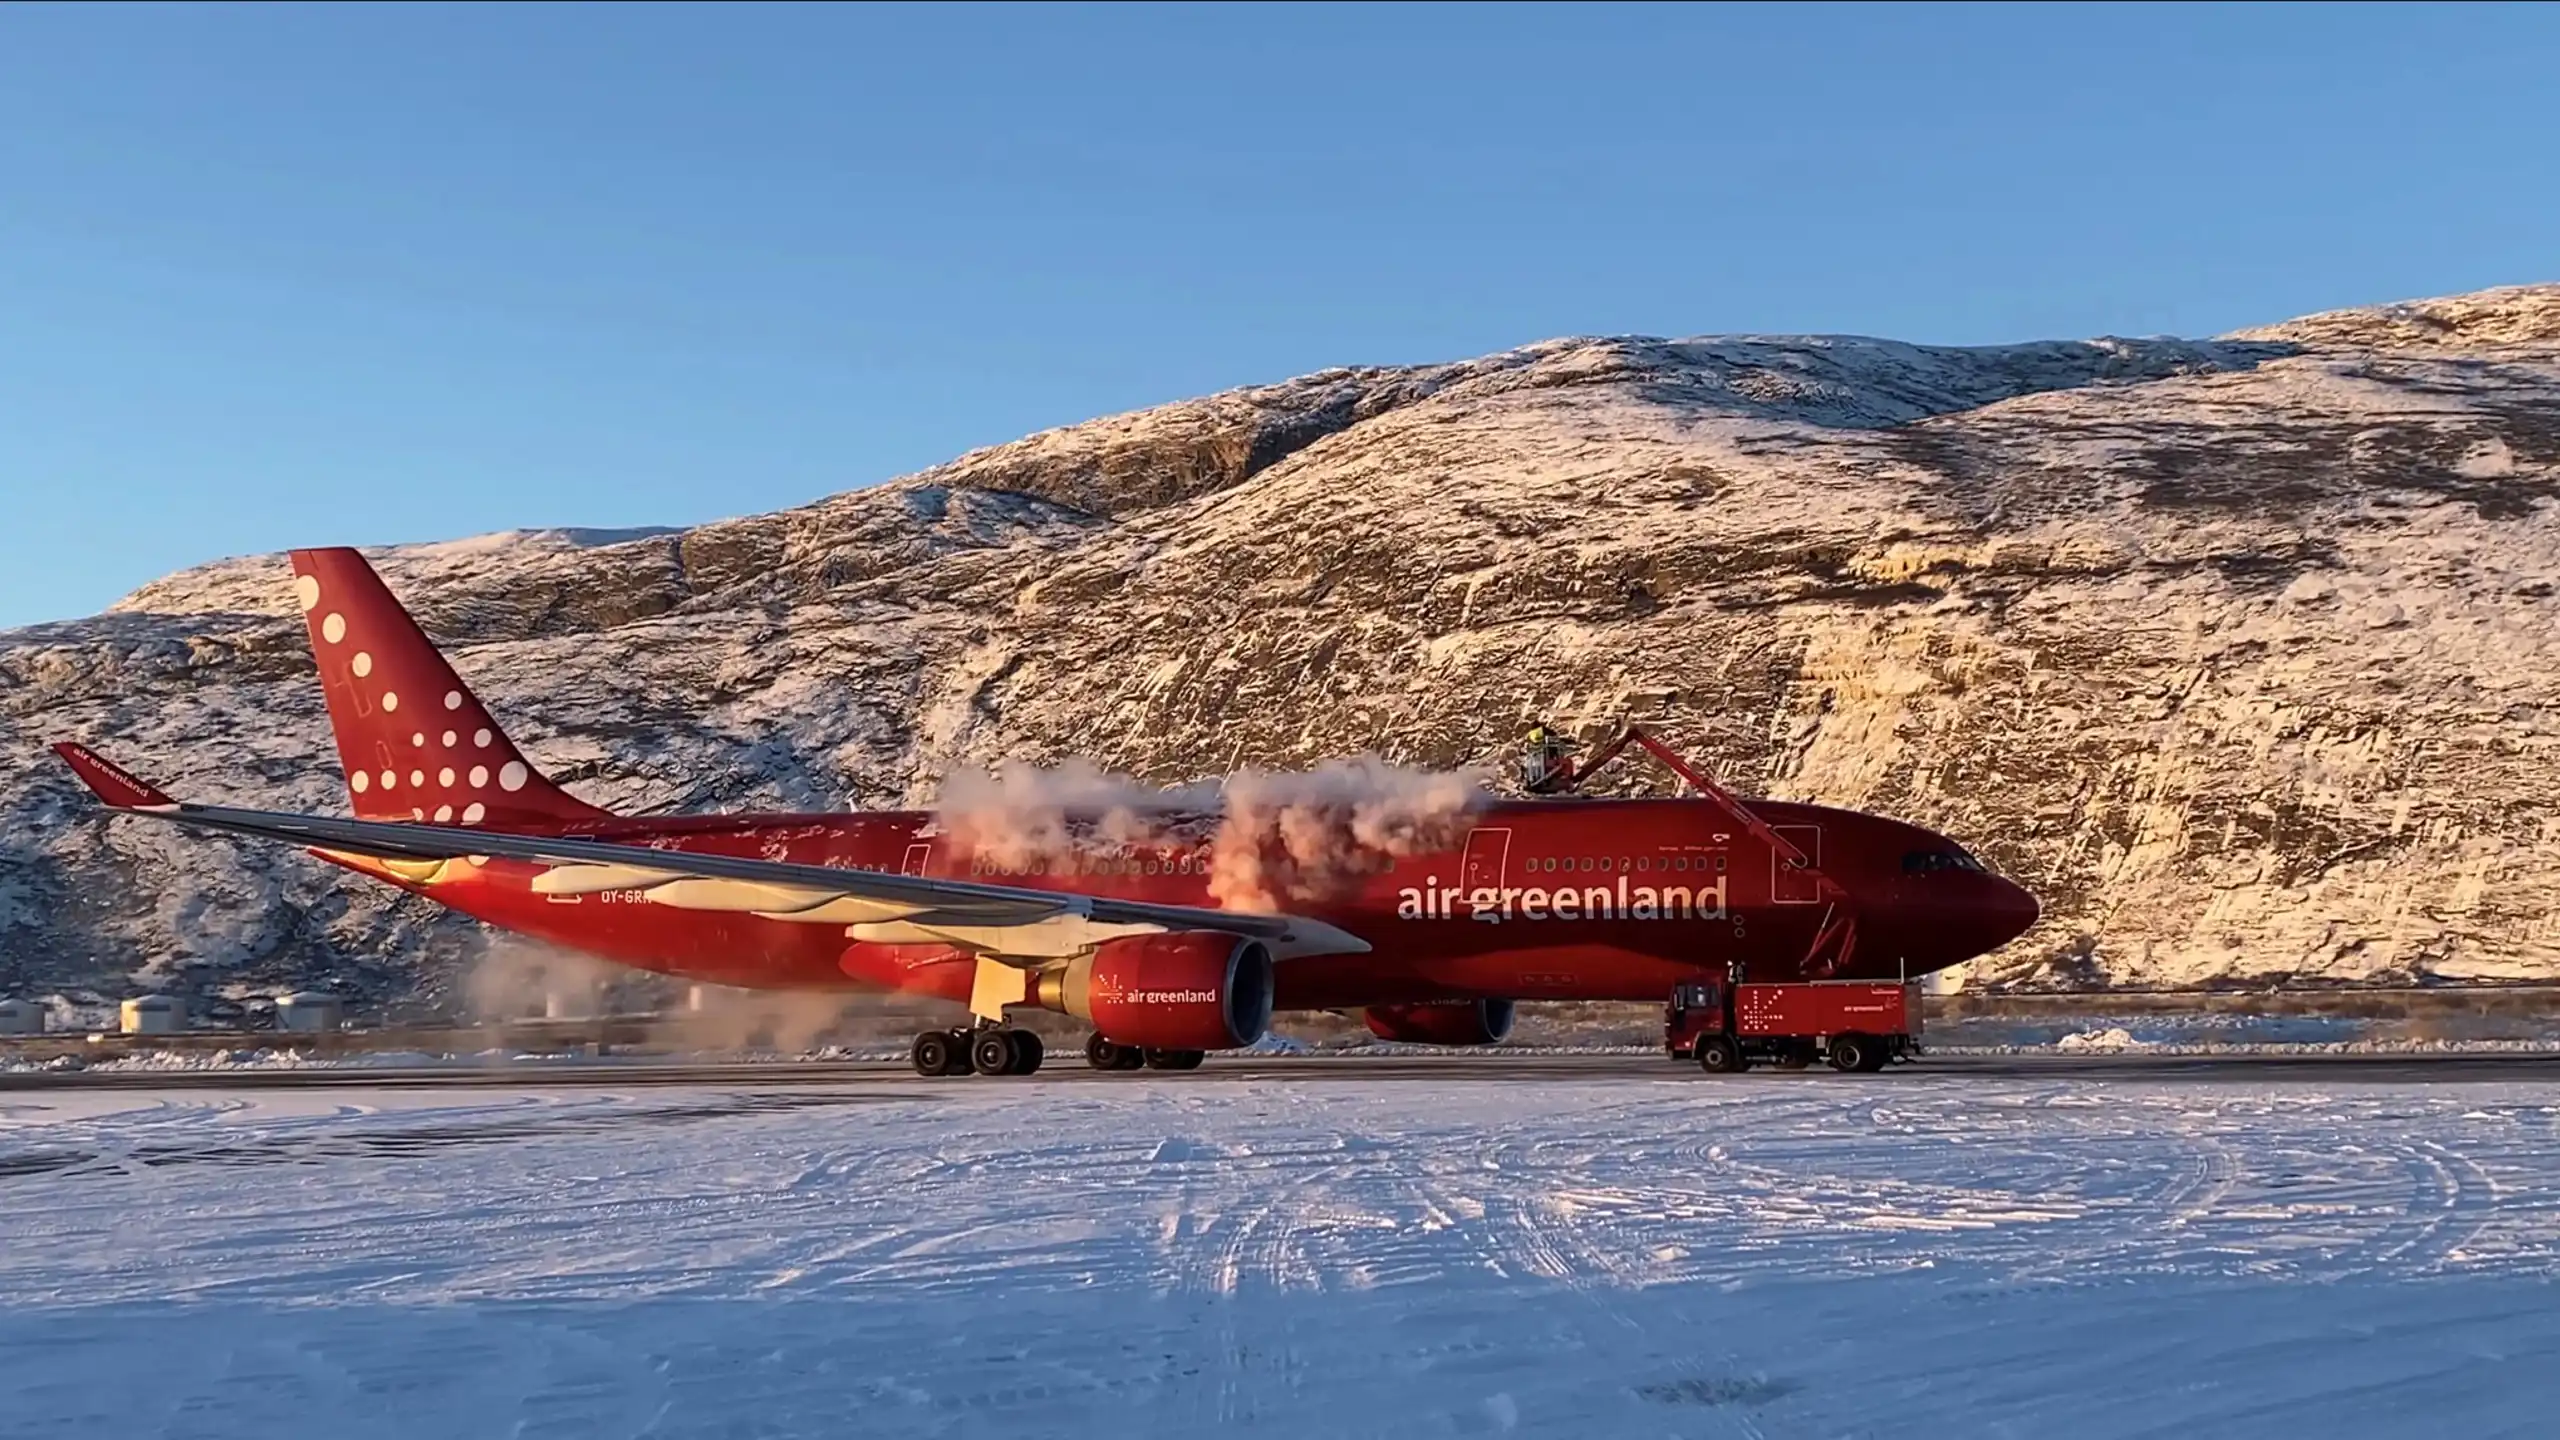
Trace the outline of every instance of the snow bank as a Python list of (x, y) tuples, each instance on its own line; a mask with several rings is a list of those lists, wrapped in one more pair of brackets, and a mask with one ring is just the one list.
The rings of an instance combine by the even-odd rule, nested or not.
[(2065, 1052), (2118, 1052), (2127, 1050), (2149, 1048), (2147, 1043), (2136, 1039), (2124, 1028), (2113, 1028), (2102, 1031), (2084, 1031), (2065, 1036), (2056, 1043), (2054, 1049)]

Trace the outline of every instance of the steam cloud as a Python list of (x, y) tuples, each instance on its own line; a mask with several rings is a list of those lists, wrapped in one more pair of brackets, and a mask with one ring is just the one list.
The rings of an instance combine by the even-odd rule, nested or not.
[(556, 998), (571, 1015), (594, 1016), (614, 986), (629, 979), (629, 972), (600, 959), (509, 932), (489, 932), (461, 978), (461, 993), (468, 1018), (479, 1024), (541, 1017)]
[(614, 1015), (623, 1026), (641, 1025), (641, 1043), (698, 1051), (765, 1050), (800, 1054), (837, 1033), (868, 1004), (877, 1006), (878, 998), (841, 992), (748, 991), (704, 986), (702, 1009), (671, 1013), (635, 992), (677, 984), (528, 937), (501, 932), (490, 935), (461, 976), (461, 999), (470, 1022), (488, 1024), (539, 1018), (557, 1002), (568, 1020)]
[(993, 772), (970, 766), (951, 772), (944, 780), (936, 819), (960, 860), (979, 859), (1006, 869), (1038, 866), (1116, 846), (1162, 844), (1201, 837), (1213, 822), (1221, 798), (1216, 785), (1196, 785), (1173, 790), (1156, 789), (1077, 759), (1046, 770), (1010, 760)]
[(1081, 868), (1122, 846), (1202, 848), (1209, 897), (1225, 909), (1268, 914), (1307, 902), (1336, 898), (1394, 859), (1455, 845), (1475, 812), (1490, 801), (1477, 772), (1410, 770), (1366, 754), (1301, 772), (1240, 771), (1220, 783), (1159, 790), (1077, 759), (1048, 770), (1011, 762), (993, 772), (970, 767), (945, 779), (936, 820), (961, 861), (980, 860), (1000, 869)]

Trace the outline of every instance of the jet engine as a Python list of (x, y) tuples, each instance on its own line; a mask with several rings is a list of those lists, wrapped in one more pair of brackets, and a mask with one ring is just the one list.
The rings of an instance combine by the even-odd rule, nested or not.
[(1220, 1050), (1252, 1045), (1265, 1034), (1273, 1009), (1273, 969), (1268, 949), (1258, 940), (1217, 932), (1184, 932), (1115, 939), (1038, 977), (1033, 998), (1038, 1005), (1089, 1021), (1104, 1038), (1120, 1045), (1172, 1051)]
[(1396, 1042), (1452, 1046), (1492, 1045), (1506, 1038), (1513, 1025), (1515, 1003), (1506, 999), (1480, 999), (1369, 1007), (1365, 1012), (1366, 1025), (1377, 1038)]

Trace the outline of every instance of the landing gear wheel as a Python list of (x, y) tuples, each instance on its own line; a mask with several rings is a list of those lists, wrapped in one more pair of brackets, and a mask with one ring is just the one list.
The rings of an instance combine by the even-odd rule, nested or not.
[(1852, 1033), (1845, 1033), (1831, 1037), (1829, 1044), (1828, 1063), (1838, 1072), (1869, 1072), (1881, 1063), (1882, 1050), (1866, 1037)]
[(979, 1030), (973, 1037), (969, 1053), (970, 1066), (980, 1075), (989, 1076), (1017, 1074), (1018, 1054), (1014, 1039), (1015, 1032), (997, 1028)]
[(1016, 1030), (1012, 1032), (1016, 1063), (1015, 1074), (1027, 1075), (1037, 1072), (1043, 1060), (1045, 1051), (1043, 1043), (1037, 1034), (1028, 1030)]
[(1205, 1051), (1149, 1049), (1144, 1052), (1143, 1062), (1147, 1068), (1161, 1070), (1190, 1070), (1198, 1068), (1205, 1058)]
[(1085, 1048), (1086, 1061), (1090, 1067), (1099, 1071), (1119, 1071), (1139, 1068), (1144, 1062), (1144, 1054), (1137, 1047), (1123, 1046), (1110, 1041), (1097, 1032), (1088, 1038)]
[(949, 1032), (933, 1031), (918, 1034), (911, 1048), (911, 1063), (919, 1076), (938, 1077), (954, 1074), (967, 1066), (961, 1053), (956, 1051)]
[(1738, 1046), (1730, 1036), (1712, 1035), (1700, 1039), (1696, 1046), (1696, 1059), (1702, 1070), (1713, 1074), (1736, 1073), (1746, 1068), (1747, 1063)]

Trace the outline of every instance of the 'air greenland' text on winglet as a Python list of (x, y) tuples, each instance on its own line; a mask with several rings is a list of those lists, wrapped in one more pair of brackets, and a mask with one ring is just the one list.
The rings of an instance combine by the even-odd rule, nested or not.
[(116, 809), (141, 810), (174, 809), (177, 803), (156, 787), (78, 743), (65, 741), (56, 743), (52, 748), (71, 768), (84, 785), (104, 803)]

